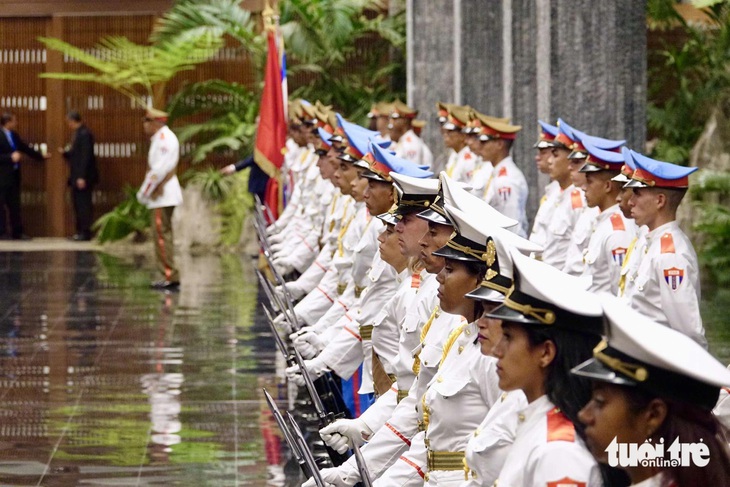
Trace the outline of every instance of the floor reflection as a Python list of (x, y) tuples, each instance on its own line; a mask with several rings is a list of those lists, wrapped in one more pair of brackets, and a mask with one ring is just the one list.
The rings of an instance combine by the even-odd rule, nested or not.
[(144, 261), (124, 261), (107, 255), (82, 252), (0, 253), (0, 446), (0, 480), (1, 484), (62, 486), (83, 485), (271, 485), (270, 477), (281, 481), (279, 438), (261, 404), (260, 389), (280, 390), (274, 373), (275, 355), (265, 325), (256, 321), (257, 288), (249, 261), (233, 256), (188, 258), (185, 263), (186, 279), (179, 294), (165, 294), (147, 289), (150, 272)]

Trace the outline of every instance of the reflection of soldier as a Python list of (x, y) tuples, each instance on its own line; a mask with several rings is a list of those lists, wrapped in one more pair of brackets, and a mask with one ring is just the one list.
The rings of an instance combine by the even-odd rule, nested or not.
[(142, 375), (141, 381), (144, 393), (148, 395), (151, 406), (150, 418), (152, 425), (151, 442), (168, 447), (164, 450), (170, 452), (169, 446), (181, 443), (181, 438), (178, 434), (181, 430), (181, 423), (178, 417), (181, 411), (181, 405), (179, 399), (180, 387), (184, 380), (182, 373), (154, 373)]
[(70, 301), (69, 311), (67, 317), (67, 329), (79, 332), (73, 339), (68, 341), (78, 355), (78, 366), (93, 366), (96, 358), (96, 349), (95, 334), (100, 324), (100, 319), (97, 313), (97, 296), (96, 291), (97, 283), (93, 270), (96, 260), (95, 254), (88, 252), (77, 252), (71, 285), (73, 294)]

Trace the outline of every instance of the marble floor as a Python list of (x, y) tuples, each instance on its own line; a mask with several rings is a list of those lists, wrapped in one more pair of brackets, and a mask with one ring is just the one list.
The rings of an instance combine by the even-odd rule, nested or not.
[[(281, 377), (281, 363), (268, 328), (262, 320), (256, 279), (251, 258), (231, 254), (180, 258), (184, 281), (179, 293), (166, 294), (148, 289), (153, 267), (147, 255), (111, 256), (93, 247), (46, 246), (36, 242), (24, 249), (0, 248), (0, 486), (123, 486), (134, 485), (197, 486), (269, 486), (300, 485), (298, 470), (291, 463), (261, 392), (263, 386), (286, 408), (286, 387)], [(711, 350), (721, 361), (730, 362), (730, 290), (704, 288), (702, 309)]]
[(248, 259), (232, 255), (189, 259), (180, 293), (167, 294), (148, 289), (152, 266), (146, 258), (122, 259), (90, 251), (35, 251), (31, 252), (0, 252), (0, 479), (2, 485), (72, 486), (77, 485), (178, 485), (182, 486), (273, 485), (268, 480), (283, 463), (280, 439), (263, 400), (262, 386), (281, 399), (287, 394), (274, 372), (276, 353), (266, 325), (257, 319), (257, 283)]

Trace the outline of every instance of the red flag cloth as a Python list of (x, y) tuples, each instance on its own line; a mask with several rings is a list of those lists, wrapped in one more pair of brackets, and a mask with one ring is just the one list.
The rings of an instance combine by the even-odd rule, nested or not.
[(261, 169), (271, 178), (267, 185), (265, 199), (276, 219), (282, 210), (280, 170), (284, 161), (283, 150), (285, 146), (287, 133), (287, 124), (282, 89), (282, 75), (279, 56), (274, 31), (269, 31), (267, 35), (268, 41), (268, 50), (263, 90), (260, 108), (258, 130), (255, 144), (254, 159)]

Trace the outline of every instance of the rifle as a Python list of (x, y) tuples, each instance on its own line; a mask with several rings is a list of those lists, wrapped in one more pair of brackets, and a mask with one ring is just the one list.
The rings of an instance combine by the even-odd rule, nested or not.
[(316, 468), (316, 463), (312, 454), (307, 445), (301, 430), (289, 412), (287, 410), (287, 416), (291, 425), (295, 442), (298, 444), (300, 449), (307, 464), (313, 466), (312, 475), (318, 487), (325, 487), (325, 485), (318, 468)]
[(361, 483), (362, 487), (372, 487), (373, 483), (370, 474), (363, 456), (359, 447), (355, 442), (353, 446), (354, 453), (361, 479)]
[(295, 360), (293, 356), (289, 353), (286, 345), (281, 337), (278, 332), (272, 318), (270, 311), (265, 306), (263, 309), (265, 314), (276, 344), (279, 350), (286, 359), (287, 366), (292, 366), (295, 364)]
[(275, 403), (273, 399), (264, 387), (263, 390), (268, 406), (278, 425), (292, 453), (305, 476), (308, 478), (312, 476), (312, 471), (318, 471), (317, 464), (309, 465), (293, 435), (286, 423), (278, 407)]

